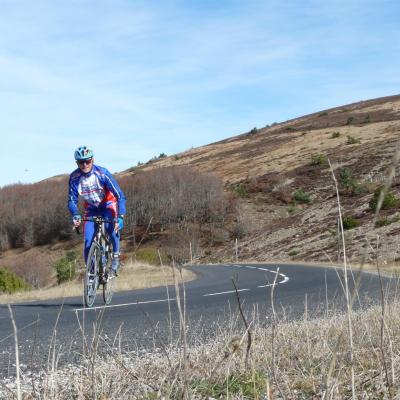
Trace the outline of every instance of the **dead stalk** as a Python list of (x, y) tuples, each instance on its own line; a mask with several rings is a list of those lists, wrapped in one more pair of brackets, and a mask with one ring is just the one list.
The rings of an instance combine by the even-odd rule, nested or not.
[(271, 290), (271, 305), (273, 314), (272, 325), (271, 349), (272, 365), (272, 371), (275, 383), (282, 398), (286, 400), (286, 397), (283, 392), (278, 381), (277, 376), (276, 369), (276, 365), (275, 354), (276, 356), (275, 343), (276, 332), (277, 316), (275, 311), (274, 302), (274, 293), (277, 280), (280, 268), (278, 267), (276, 272), (275, 275)]
[[(181, 361), (183, 368), (183, 399), (189, 399), (188, 382), (187, 357), (187, 348), (186, 325), (185, 304), (183, 308), (182, 308), (180, 291), (179, 284), (175, 271), (175, 262), (173, 259), (172, 265), (174, 285), (175, 285), (176, 299), (179, 316), (180, 324), (180, 337), (182, 356)], [(185, 301), (185, 291), (183, 286), (183, 294), (184, 298), (183, 301)]]
[(169, 367), (171, 371), (173, 367), (172, 363), (167, 350), (167, 347), (164, 341), (160, 336), (155, 328), (156, 324), (155, 323), (151, 318), (149, 314), (141, 307), (140, 308), (141, 312), (143, 313), (149, 323), (149, 325), (152, 330), (155, 337), (159, 343), (164, 354), (168, 361)]
[[(169, 293), (169, 289), (168, 284), (165, 284), (166, 288), (168, 308), (169, 329), (170, 337), (170, 346), (172, 343), (173, 338), (172, 327), (172, 322), (171, 305), (170, 301), (171, 301)], [(165, 275), (166, 275), (164, 266), (161, 255), (159, 250), (158, 249), (158, 254), (160, 262), (161, 267), (164, 274)]]
[(385, 377), (390, 399), (393, 399), (392, 385), (389, 376), (384, 347), (385, 310), (385, 299), (381, 274), (379, 262), (379, 235), (377, 238), (376, 262), (376, 266), (379, 278), (381, 299), (380, 332), (380, 350), (382, 361), (383, 368), (385, 373)]
[[(34, 339), (32, 347), (31, 358), (30, 367), (33, 372), (34, 368), (34, 356), (36, 348), (37, 342), (37, 335), (39, 319), (39, 315), (37, 315), (37, 318), (35, 324), (36, 325), (35, 328)], [(37, 394), (34, 379), (34, 378), (32, 373), (31, 379), (31, 383), (34, 397), (37, 397)]]
[(17, 394), (17, 398), (18, 400), (22, 400), (21, 386), (20, 379), (20, 372), (19, 355), (18, 334), (18, 332), (13, 313), (11, 306), (8, 303), (8, 307), (13, 328), (14, 336), (15, 349), (16, 371), (16, 376)]
[[(388, 189), (391, 185), (394, 178), (396, 172), (396, 168), (399, 163), (400, 159), (400, 142), (397, 142), (396, 149), (392, 161), (391, 165), (389, 169), (387, 177), (385, 181), (384, 189), (381, 191), (372, 223), (372, 226), (375, 226), (377, 220), (383, 203), (383, 200), (386, 194)], [(353, 290), (351, 295), (350, 304), (352, 306), (361, 281), (362, 274), (365, 264), (367, 258), (368, 248), (366, 245), (365, 249), (362, 257), (360, 266)], [(330, 364), (329, 371), (326, 378), (326, 390), (329, 391), (329, 381), (335, 365), (337, 354), (338, 349), (343, 336), (343, 331), (339, 336), (336, 344), (332, 359)], [(338, 197), (338, 190), (337, 181), (335, 176), (333, 170), (330, 160), (328, 160), (334, 180), (337, 194)], [(368, 244), (368, 240), (366, 238), (366, 244)], [(340, 206), (339, 198), (338, 200), (339, 206)], [(323, 399), (325, 396), (324, 392)]]
[(335, 186), (338, 209), (340, 227), (340, 231), (342, 240), (343, 262), (344, 266), (344, 272), (345, 294), (347, 313), (349, 336), (350, 357), (351, 373), (351, 378), (352, 396), (353, 400), (357, 399), (356, 398), (355, 383), (354, 360), (353, 332), (352, 321), (352, 303), (349, 290), (347, 272), (348, 274), (347, 262), (346, 247), (344, 233), (342, 214), (339, 191), (338, 184), (337, 180), (332, 167), (330, 160), (328, 159), (329, 164)]
[(250, 328), (243, 311), (237, 286), (234, 280), (233, 278), (232, 282), (235, 289), (236, 297), (240, 314), (245, 326), (247, 334), (247, 339), (248, 337), (247, 344), (245, 360), (245, 364), (246, 370), (249, 366), (249, 356), (252, 343), (252, 336)]
[(105, 310), (104, 306), (100, 311), (99, 317), (97, 317), (93, 327), (94, 333), (93, 343), (92, 346), (90, 359), (91, 365), (91, 377), (92, 391), (92, 395), (94, 400), (96, 399), (96, 373), (95, 375), (96, 367), (96, 359), (99, 339), (101, 330), (102, 322)]

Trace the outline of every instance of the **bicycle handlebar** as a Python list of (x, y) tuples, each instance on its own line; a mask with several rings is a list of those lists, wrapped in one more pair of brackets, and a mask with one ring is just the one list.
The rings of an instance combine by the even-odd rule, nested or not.
[[(93, 222), (98, 224), (105, 223), (114, 223), (114, 220), (111, 219), (98, 216), (94, 216), (92, 217), (86, 217), (81, 219), (82, 222)], [(75, 233), (80, 234), (80, 226), (76, 227), (74, 225), (73, 229), (77, 232)]]

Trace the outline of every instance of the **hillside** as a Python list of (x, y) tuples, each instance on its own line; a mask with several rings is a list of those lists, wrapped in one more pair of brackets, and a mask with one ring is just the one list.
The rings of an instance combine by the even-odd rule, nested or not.
[[(368, 247), (368, 262), (373, 263), (378, 253), (382, 265), (399, 266), (400, 200), (380, 211), (378, 225), (372, 226), (373, 213), (369, 205), (374, 193), (383, 183), (400, 137), (400, 95), (346, 105), (258, 129), (218, 142), (167, 157), (160, 157), (116, 175), (128, 198), (126, 225), (122, 235), (124, 256), (138, 258), (138, 249), (157, 255), (160, 249), (169, 260), (181, 261), (224, 262), (236, 260), (235, 242), (237, 238), (239, 261), (287, 261), (336, 262), (342, 251), (337, 231), (338, 211), (336, 193), (329, 160), (339, 183), (342, 211), (348, 229), (345, 233), (347, 257), (356, 265)], [(0, 265), (9, 268), (35, 287), (55, 286), (54, 262), (72, 248), (80, 255), (81, 239), (72, 234), (69, 218), (65, 205), (66, 176), (57, 176), (32, 185), (11, 185), (0, 190), (0, 200), (14, 204), (13, 210), (0, 206)], [(391, 189), (394, 197), (400, 199), (400, 183), (398, 169)]]
[[(394, 264), (399, 256), (397, 235), (400, 231), (400, 223), (396, 217), (398, 209), (382, 210), (382, 221), (379, 228), (371, 226), (373, 213), (368, 210), (368, 204), (374, 191), (384, 180), (398, 141), (400, 137), (400, 96), (390, 96), (356, 103), (323, 111), (259, 129), (254, 129), (247, 133), (171, 156), (159, 159), (123, 172), (121, 177), (168, 166), (187, 165), (204, 172), (213, 173), (223, 180), (226, 189), (239, 192), (241, 207), (240, 219), (245, 232), (240, 239), (240, 258), (254, 261), (277, 260), (289, 260), (327, 261), (337, 259), (338, 251), (336, 228), (338, 215), (334, 184), (329, 166), (326, 162), (327, 157), (331, 161), (337, 177), (344, 171), (349, 175), (350, 186), (341, 187), (341, 198), (344, 214), (353, 217), (360, 226), (346, 232), (348, 256), (354, 261), (358, 261), (367, 237), (375, 248), (376, 236), (380, 236), (380, 255), (385, 263)], [(232, 243), (226, 243), (210, 255), (213, 261), (233, 259)], [(302, 204), (293, 200), (293, 193), (300, 188), (310, 196), (310, 204)], [(400, 194), (398, 173), (392, 186), (395, 193)], [(370, 260), (376, 257), (371, 253)]]

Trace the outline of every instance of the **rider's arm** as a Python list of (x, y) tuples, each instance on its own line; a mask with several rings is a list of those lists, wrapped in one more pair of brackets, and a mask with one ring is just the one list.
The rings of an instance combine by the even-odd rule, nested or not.
[(108, 189), (113, 193), (117, 200), (118, 204), (118, 214), (122, 216), (125, 215), (126, 209), (125, 205), (126, 201), (124, 194), (121, 189), (119, 185), (111, 173), (107, 170), (106, 169), (105, 178), (105, 183)]
[(72, 216), (76, 216), (76, 215), (80, 214), (78, 206), (78, 199), (79, 197), (78, 188), (77, 188), (79, 180), (74, 179), (73, 174), (70, 176), (69, 183), (68, 204), (68, 208)]

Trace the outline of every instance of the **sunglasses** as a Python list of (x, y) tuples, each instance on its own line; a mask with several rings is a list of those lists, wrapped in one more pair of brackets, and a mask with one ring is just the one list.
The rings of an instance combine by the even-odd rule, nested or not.
[(92, 158), (84, 160), (79, 160), (78, 163), (79, 165), (90, 164), (92, 163)]

